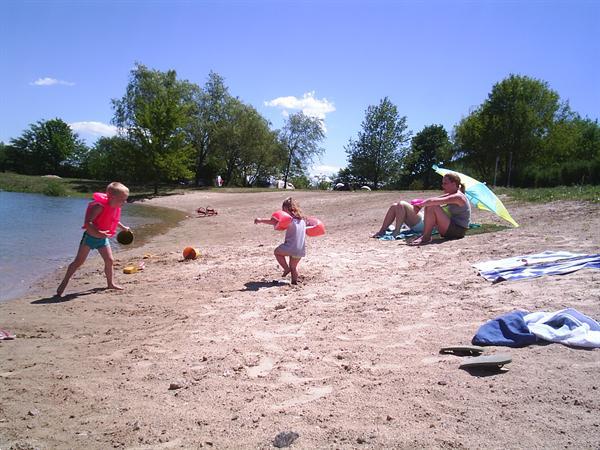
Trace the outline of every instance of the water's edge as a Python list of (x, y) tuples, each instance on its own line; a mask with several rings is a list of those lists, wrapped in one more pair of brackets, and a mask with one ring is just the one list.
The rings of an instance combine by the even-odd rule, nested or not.
[[(116, 257), (120, 254), (136, 248), (142, 247), (157, 236), (161, 235), (178, 226), (179, 223), (187, 217), (186, 212), (172, 208), (161, 206), (149, 205), (142, 202), (134, 202), (137, 210), (135, 215), (141, 217), (151, 217), (159, 220), (151, 223), (147, 223), (137, 227), (133, 230), (135, 235), (135, 240), (131, 245), (123, 246), (117, 243), (115, 239), (111, 239), (111, 246)], [(31, 281), (26, 288), (6, 298), (0, 298), (0, 305), (11, 302), (47, 291), (47, 286), (54, 282), (58, 283), (64, 274), (67, 265), (72, 261), (75, 256), (76, 246), (73, 255), (56, 267), (49, 270), (43, 274)], [(94, 250), (87, 259), (101, 258)], [(55, 291), (53, 290), (47, 294), (53, 295)]]

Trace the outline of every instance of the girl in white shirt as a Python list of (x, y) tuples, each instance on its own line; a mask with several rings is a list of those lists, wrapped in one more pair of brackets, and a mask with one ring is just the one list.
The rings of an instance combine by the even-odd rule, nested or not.
[[(277, 261), (283, 269), (283, 276), (291, 275), (293, 285), (297, 284), (298, 280), (298, 273), (297, 268), (301, 258), (305, 256), (306, 252), (305, 248), (306, 234), (306, 221), (298, 203), (291, 196), (283, 202), (282, 209), (292, 217), (290, 224), (286, 229), (285, 239), (283, 243), (276, 248), (274, 252)], [(255, 224), (261, 224), (277, 225), (278, 221), (274, 218), (267, 219), (259, 218), (254, 219)]]

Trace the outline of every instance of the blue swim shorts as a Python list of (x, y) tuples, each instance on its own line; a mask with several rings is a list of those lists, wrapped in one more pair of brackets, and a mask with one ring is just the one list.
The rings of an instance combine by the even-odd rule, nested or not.
[(422, 220), (421, 219), (418, 223), (411, 227), (410, 228), (412, 231), (418, 234), (419, 234), (423, 233), (424, 227), (424, 221)]
[(80, 245), (84, 244), (93, 250), (97, 250), (110, 245), (108, 238), (98, 238), (90, 236), (87, 232), (84, 232)]

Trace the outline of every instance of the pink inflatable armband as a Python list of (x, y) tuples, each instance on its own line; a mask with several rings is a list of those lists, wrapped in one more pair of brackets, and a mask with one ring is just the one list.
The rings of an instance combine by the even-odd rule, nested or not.
[(280, 230), (278, 231), (286, 230), (290, 224), (292, 220), (292, 216), (284, 211), (280, 210), (273, 213), (271, 217), (277, 221), (277, 225), (274, 225), (275, 230)]
[(306, 221), (307, 225), (306, 229), (306, 233), (308, 236), (315, 237), (320, 236), (325, 234), (325, 225), (317, 218), (313, 217), (309, 217)]
[(410, 201), (410, 204), (414, 206), (420, 206), (424, 201), (424, 199), (420, 199), (418, 198)]

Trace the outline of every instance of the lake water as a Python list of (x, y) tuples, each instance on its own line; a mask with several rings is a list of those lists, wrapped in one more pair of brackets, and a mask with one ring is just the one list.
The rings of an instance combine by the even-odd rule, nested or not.
[[(50, 197), (38, 194), (18, 193), (0, 191), (0, 302), (21, 296), (38, 280), (70, 262), (76, 254), (83, 231), (81, 227), (89, 199), (58, 197)], [(124, 205), (121, 222), (134, 229), (136, 239), (134, 244), (138, 245), (150, 236), (163, 231), (174, 225), (183, 218), (183, 214), (175, 211), (132, 203)], [(121, 248), (114, 238), (110, 244), (117, 255)], [(97, 251), (92, 251), (89, 258), (99, 258)]]

